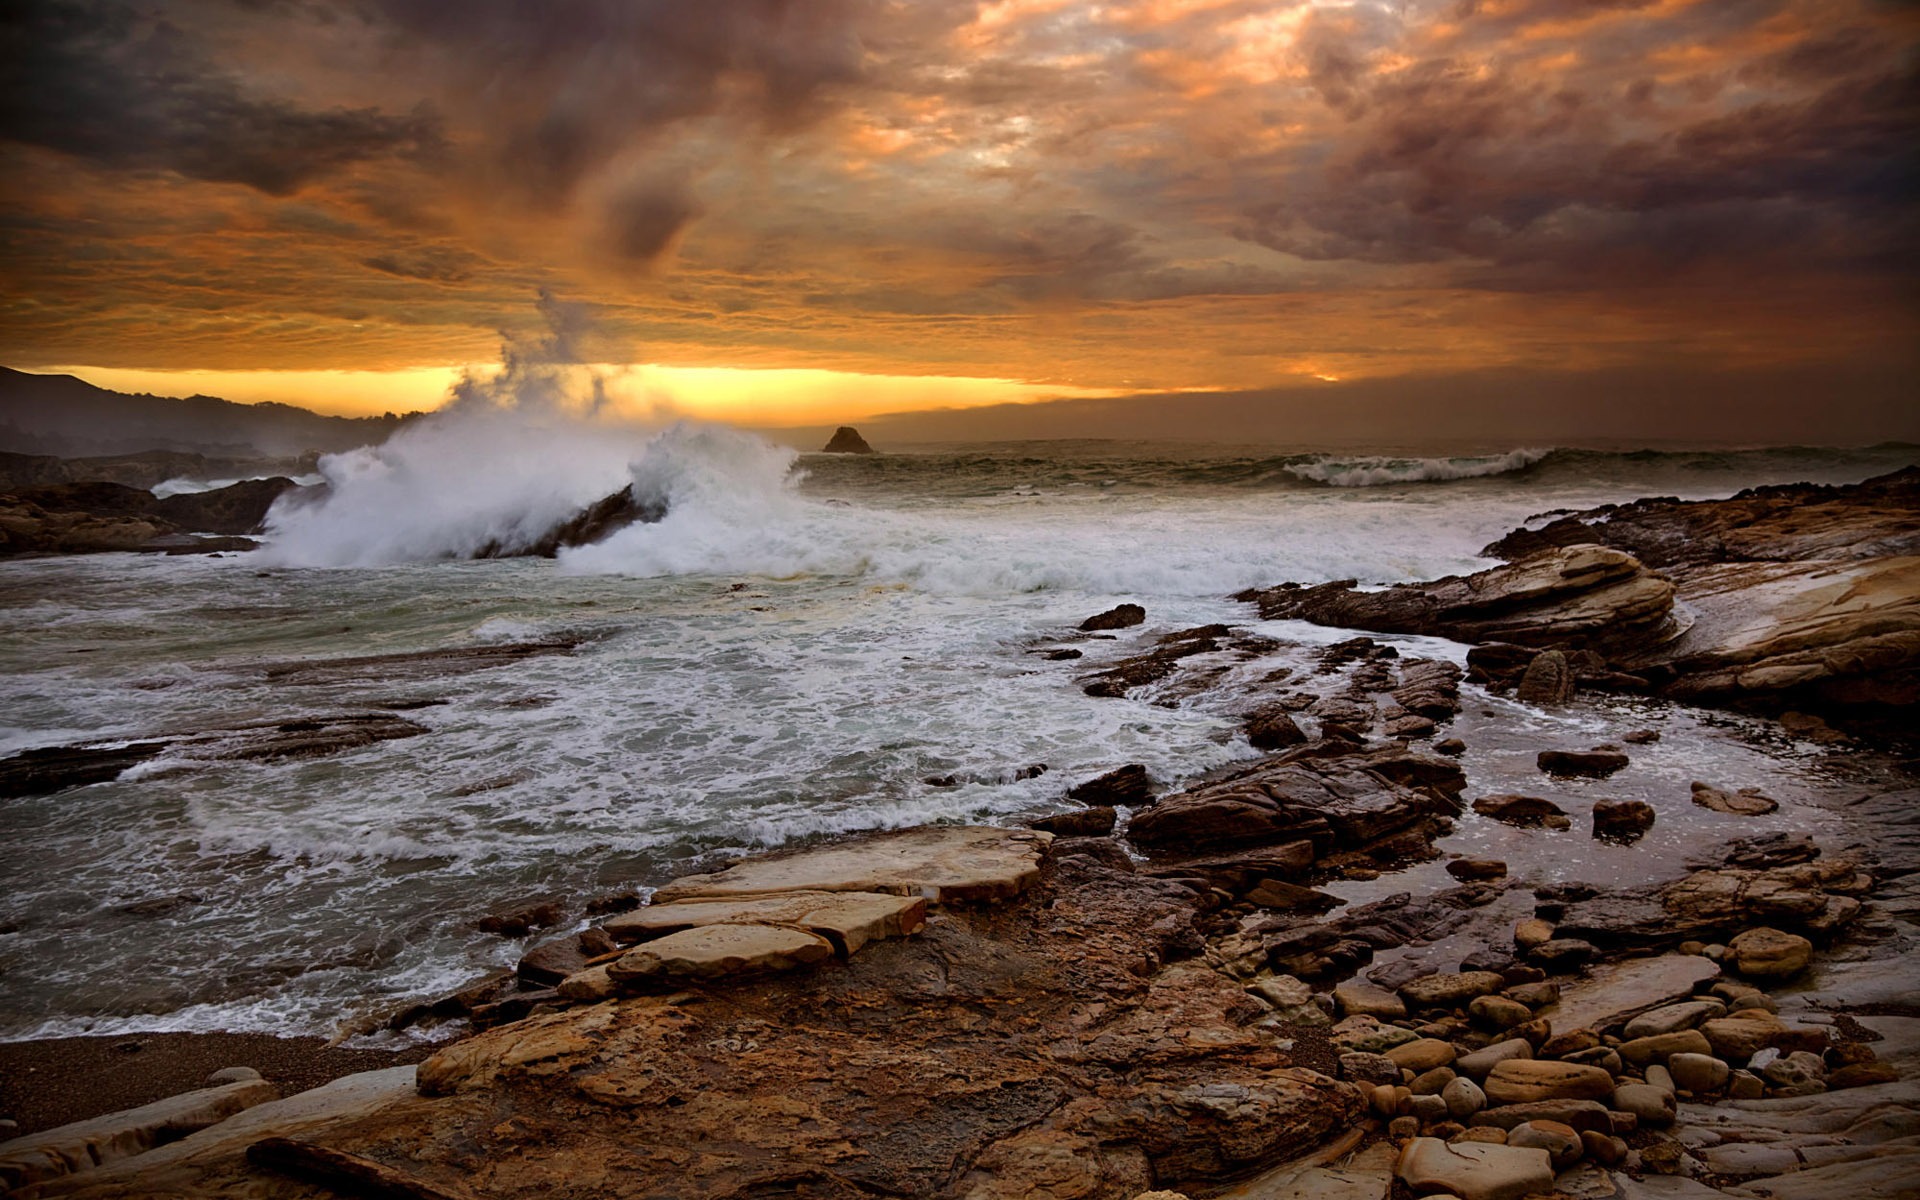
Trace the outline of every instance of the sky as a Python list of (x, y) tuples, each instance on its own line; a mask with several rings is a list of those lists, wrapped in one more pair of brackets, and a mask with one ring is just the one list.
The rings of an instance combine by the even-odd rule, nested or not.
[(1702, 421), (1904, 434), (1919, 421), (1920, 289), (1915, 288), (1920, 6), (1888, 0), (791, 0), (17, 0), (0, 13), (0, 362), (132, 390), (286, 400), (337, 413), (431, 408), (463, 371), (483, 370), (540, 329), (546, 297), (587, 316), (576, 354), (586, 368), (691, 412), (768, 425), (1064, 398), (1090, 413), (1108, 396), (1171, 412), (1206, 392), (1242, 397), (1267, 419), (1339, 407), (1364, 393), (1369, 419), (1446, 421), (1451, 410), (1594, 404), (1595, 381), (1656, 381), (1669, 402), (1626, 404), (1610, 432), (1651, 437)]

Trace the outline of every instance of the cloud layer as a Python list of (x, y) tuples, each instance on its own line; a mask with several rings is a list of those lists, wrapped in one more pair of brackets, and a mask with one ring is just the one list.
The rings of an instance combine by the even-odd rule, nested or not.
[(1357, 0), (1351, 3), (1232, 0), (914, 0), (547, 0), (24, 0), (0, 17), (0, 57), (11, 92), (0, 127), (5, 360), (152, 367), (389, 367), (484, 357), (541, 288), (592, 302), (611, 358), (1024, 378), (1102, 388), (1269, 387), (1292, 379), (1472, 372), (1913, 361), (1918, 13), (1880, 0)]

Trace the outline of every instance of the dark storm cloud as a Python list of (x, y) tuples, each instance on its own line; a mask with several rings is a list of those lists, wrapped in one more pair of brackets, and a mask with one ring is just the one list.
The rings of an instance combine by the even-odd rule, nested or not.
[(514, 183), (536, 201), (563, 202), (582, 178), (645, 138), (681, 122), (726, 111), (775, 132), (800, 127), (817, 116), (832, 90), (860, 79), (863, 53), (853, 26), (864, 4), (848, 0), (739, 0), (718, 4), (665, 0), (477, 0), (453, 5), (439, 0), (373, 0), (364, 10), (403, 43), (423, 42), (440, 50), (479, 120), (474, 130)]
[(1773, 79), (1791, 75), (1797, 86), (1725, 111), (1677, 114), (1659, 134), (1622, 134), (1621, 101), (1646, 100), (1651, 86), (1619, 93), (1603, 72), (1581, 82), (1512, 65), (1436, 57), (1386, 74), (1364, 72), (1335, 36), (1303, 40), (1316, 86), (1348, 119), (1336, 137), (1268, 164), (1291, 183), (1283, 198), (1245, 206), (1237, 235), (1301, 258), (1403, 264), (1472, 260), (1483, 267), (1455, 280), (1499, 287), (1586, 287), (1650, 282), (1703, 265), (1833, 267), (1895, 262), (1911, 249), (1920, 111), (1911, 61), (1890, 61), (1849, 34), (1828, 47), (1806, 42), (1755, 67)]
[(391, 251), (363, 258), (361, 264), (371, 269), (394, 276), (440, 283), (459, 283), (471, 279), (481, 262), (478, 256), (457, 248), (443, 247), (423, 247)]
[(684, 190), (672, 185), (643, 184), (621, 191), (607, 204), (607, 213), (613, 248), (623, 259), (650, 264), (664, 254), (685, 227), (698, 215), (699, 206)]
[(131, 5), (103, 0), (29, 0), (0, 14), (0, 68), (7, 94), (0, 137), (61, 152), (114, 168), (170, 170), (190, 178), (243, 184), (273, 195), (284, 195), (355, 163), (393, 156), (428, 156), (439, 147), (438, 121), (424, 110), (399, 117), (368, 108), (318, 111), (254, 93), (208, 58), (174, 24), (146, 19)]

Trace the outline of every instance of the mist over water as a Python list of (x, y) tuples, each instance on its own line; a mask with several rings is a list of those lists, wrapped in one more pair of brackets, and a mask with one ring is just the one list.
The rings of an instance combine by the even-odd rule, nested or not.
[[(1481, 545), (1537, 513), (1653, 494), (1721, 495), (1764, 481), (1861, 479), (1911, 462), (1911, 448), (1649, 454), (1327, 455), (1100, 442), (938, 447), (868, 458), (798, 454), (736, 429), (628, 418), (523, 387), (484, 393), (373, 448), (325, 460), (325, 502), (276, 511), (267, 550), (221, 559), (116, 555), (0, 563), (0, 615), (17, 634), (0, 642), (0, 749), (192, 733), (263, 721), (396, 709), (427, 732), (322, 758), (244, 763), (173, 753), (105, 784), (0, 803), (11, 876), (0, 914), (1, 1037), (146, 1029), (242, 1029), (327, 1033), (513, 962), (524, 945), (475, 932), (475, 917), (549, 895), (573, 899), (659, 883), (711, 851), (769, 846), (807, 835), (944, 820), (1010, 821), (1060, 805), (1065, 786), (1124, 762), (1143, 762), (1165, 785), (1252, 753), (1219, 698), (1173, 704), (1085, 697), (1075, 678), (1166, 630), (1227, 620), (1312, 647), (1346, 634), (1254, 619), (1229, 593), (1285, 580), (1384, 583), (1478, 568)], [(465, 673), (276, 684), (261, 664), (547, 639), (579, 640), (575, 652)], [(1821, 787), (1814, 773), (1767, 758), (1715, 721), (1652, 713), (1670, 729), (1645, 776), (1683, 792), (1687, 772), (1740, 784), (1783, 778)], [(625, 485), (666, 504), (665, 518), (547, 560), (452, 561), (493, 539), (526, 538)], [(1631, 872), (1679, 858), (1692, 830), (1667, 816), (1635, 855), (1580, 842), (1543, 870)], [(1126, 599), (1148, 607), (1149, 625), (1111, 640), (1077, 640), (1081, 662), (1044, 661), (1083, 617)], [(1537, 736), (1592, 743), (1605, 721), (1586, 710), (1514, 716)], [(1488, 771), (1530, 773), (1530, 756), (1499, 751), (1490, 730)], [(1461, 654), (1447, 643), (1407, 643), (1408, 652)], [(158, 916), (128, 906), (172, 900)]]

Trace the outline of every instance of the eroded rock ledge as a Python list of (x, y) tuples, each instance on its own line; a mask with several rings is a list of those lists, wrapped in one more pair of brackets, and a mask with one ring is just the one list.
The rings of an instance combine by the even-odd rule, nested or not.
[[(812, 961), (744, 961), (711, 977), (696, 969), (616, 973), (607, 999), (546, 1009), (453, 1045), (419, 1067), (417, 1095), (300, 1136), (266, 1157), (326, 1182), (325, 1163), (358, 1165), (399, 1195), (586, 1197), (1131, 1197), (1156, 1187), (1198, 1186), (1248, 1175), (1317, 1147), (1352, 1127), (1361, 1113), (1358, 1089), (1295, 1063), (1275, 1029), (1257, 1024), (1269, 1009), (1198, 959), (1200, 898), (1192, 887), (1139, 875), (1103, 840), (1052, 842), (1046, 833), (940, 826), (758, 860), (663, 890), (669, 901), (620, 919), (620, 936), (648, 936), (610, 961), (668, 960), (667, 942), (694, 956), (747, 930), (808, 936), (833, 925), (840, 938)], [(136, 1181), (103, 1171), (40, 1196), (311, 1196), (300, 1178), (229, 1155), (175, 1162)], [(845, 905), (888, 901), (854, 922), (876, 935), (854, 943)]]
[(1541, 675), (1543, 693), (1564, 701), (1573, 686), (1643, 692), (1700, 703), (1754, 703), (1767, 708), (1910, 705), (1920, 700), (1920, 494), (1920, 469), (1912, 468), (1850, 487), (1754, 489), (1723, 501), (1652, 500), (1562, 517), (1538, 531), (1518, 530), (1487, 549), (1518, 560), (1475, 574), (1363, 592), (1347, 580), (1311, 587), (1290, 584), (1238, 594), (1266, 617), (1391, 633), (1431, 634), (1477, 644), (1469, 662), (1476, 681), (1503, 688), (1519, 685), (1537, 655), (1557, 651), (1567, 662)]

